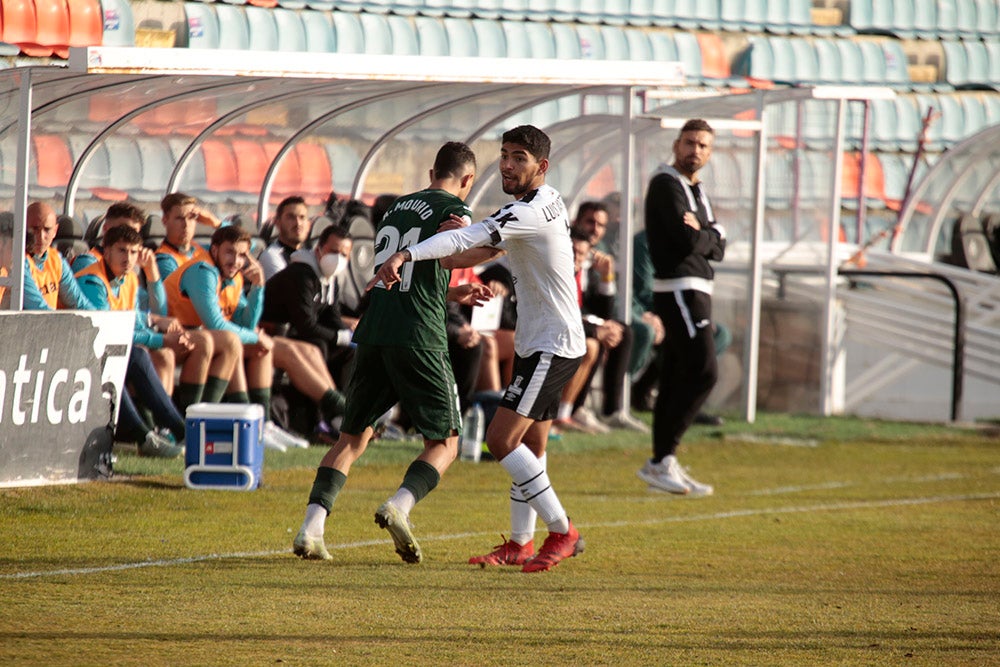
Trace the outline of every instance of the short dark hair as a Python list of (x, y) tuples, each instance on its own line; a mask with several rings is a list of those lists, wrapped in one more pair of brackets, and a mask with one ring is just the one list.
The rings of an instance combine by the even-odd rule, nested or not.
[(112, 218), (127, 218), (141, 225), (145, 224), (146, 220), (146, 212), (138, 206), (130, 202), (124, 201), (119, 201), (110, 205), (105, 215), (105, 220)]
[(306, 205), (305, 199), (302, 196), (295, 195), (284, 198), (278, 205), (276, 211), (275, 218), (279, 220), (285, 208), (289, 206), (300, 205)]
[(330, 236), (336, 236), (343, 239), (351, 240), (352, 236), (346, 227), (339, 225), (330, 225), (322, 230), (317, 242), (319, 248), (326, 243)]
[(547, 134), (535, 126), (529, 125), (521, 125), (504, 132), (502, 136), (502, 143), (513, 143), (524, 147), (533, 156), (538, 160), (547, 159), (549, 156), (551, 148), (551, 141)]
[(586, 214), (592, 212), (603, 212), (607, 214), (609, 213), (608, 206), (603, 202), (590, 200), (592, 201), (586, 201), (580, 204), (574, 222), (579, 220)]
[(679, 135), (681, 135), (687, 132), (698, 132), (703, 131), (715, 135), (715, 130), (704, 119), (688, 119), (680, 130)]
[(581, 230), (575, 228), (571, 228), (570, 236), (573, 241), (584, 241), (591, 245), (590, 236)]
[(113, 246), (117, 243), (124, 242), (130, 245), (143, 245), (143, 239), (141, 233), (127, 225), (120, 225), (111, 229), (104, 235), (103, 244), (104, 248), (109, 248)]
[(457, 178), (463, 176), (468, 170), (470, 166), (473, 171), (476, 167), (476, 156), (469, 146), (461, 142), (446, 142), (437, 153), (433, 167), (434, 178), (440, 178), (453, 177)]
[(177, 206), (197, 203), (197, 199), (194, 197), (185, 193), (179, 192), (174, 192), (165, 196), (161, 201), (161, 208), (164, 218), (168, 214), (171, 209)]
[(237, 243), (242, 242), (251, 243), (251, 237), (250, 233), (242, 227), (237, 225), (228, 225), (220, 227), (214, 231), (211, 237), (211, 246), (219, 246), (226, 242)]

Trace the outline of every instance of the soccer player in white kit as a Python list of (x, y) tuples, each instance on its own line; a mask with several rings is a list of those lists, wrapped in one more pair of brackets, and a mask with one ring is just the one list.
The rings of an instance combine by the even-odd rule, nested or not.
[[(551, 143), (546, 133), (527, 124), (503, 133), (499, 166), (504, 192), (517, 198), (477, 224), (440, 233), (412, 247), (400, 250), (384, 262), (370, 285), (380, 281), (388, 288), (400, 281), (400, 268), (407, 262), (442, 258), (477, 247), (506, 249), (517, 298), (517, 323), (515, 331), (515, 361), (512, 379), (485, 436), (489, 450), (511, 476), (511, 537), (489, 554), (474, 557), (468, 562), (481, 565), (521, 565), (524, 572), (544, 571), (583, 551), (584, 543), (553, 490), (545, 466), (545, 449), (551, 422), (555, 417), (563, 386), (572, 377), (586, 348), (574, 277), (574, 261), (568, 214), (560, 194), (545, 182)], [(541, 517), (550, 532), (538, 552), (534, 553), (533, 539), (536, 517)]]

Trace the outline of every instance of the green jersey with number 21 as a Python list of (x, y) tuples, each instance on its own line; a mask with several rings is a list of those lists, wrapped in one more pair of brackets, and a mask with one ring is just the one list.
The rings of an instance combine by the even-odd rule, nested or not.
[[(380, 281), (372, 291), (370, 304), (357, 327), (353, 339), (357, 343), (375, 345), (403, 346), (418, 349), (447, 350), (446, 317), (446, 300), (450, 271), (443, 269), (437, 260), (404, 263), (400, 271), (401, 282), (386, 290)], [(378, 225), (375, 241), (375, 271), (394, 253), (413, 245), (435, 234), (439, 226), (453, 213), (471, 220), (471, 210), (457, 197), (442, 190), (430, 189), (399, 197)]]

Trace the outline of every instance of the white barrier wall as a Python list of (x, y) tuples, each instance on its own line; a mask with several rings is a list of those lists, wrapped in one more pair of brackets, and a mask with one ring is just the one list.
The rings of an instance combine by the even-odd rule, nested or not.
[(0, 486), (21, 486), (72, 482), (100, 477), (110, 470), (108, 463), (112, 444), (111, 427), (116, 416), (132, 339), (134, 312), (61, 312), (0, 313)]

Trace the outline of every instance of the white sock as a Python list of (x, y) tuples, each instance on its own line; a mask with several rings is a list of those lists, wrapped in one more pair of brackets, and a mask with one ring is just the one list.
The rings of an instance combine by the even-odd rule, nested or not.
[(416, 498), (408, 488), (400, 487), (395, 494), (388, 500), (401, 511), (408, 516), (416, 503)]
[(557, 419), (562, 420), (567, 420), (571, 418), (573, 411), (573, 402), (560, 402), (557, 413)]
[(302, 532), (312, 537), (320, 537), (324, 536), (325, 522), (329, 512), (321, 505), (314, 503), (310, 503), (307, 507), (304, 521), (301, 528)]
[(568, 532), (569, 524), (566, 514), (555, 492), (552, 488), (549, 478), (542, 464), (526, 445), (522, 444), (501, 460), (501, 464), (508, 473), (526, 501), (538, 514), (550, 532), (563, 533)]
[[(536, 524), (537, 512), (524, 499), (518, 487), (512, 484), (510, 491), (511, 540), (523, 546), (533, 539)], [(544, 469), (547, 455), (543, 454), (538, 460)]]

